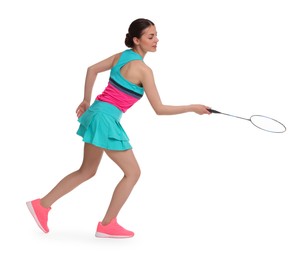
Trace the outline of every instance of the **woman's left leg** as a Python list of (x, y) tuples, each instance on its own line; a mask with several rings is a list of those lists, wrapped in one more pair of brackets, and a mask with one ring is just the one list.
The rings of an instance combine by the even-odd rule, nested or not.
[(117, 217), (118, 214), (124, 204), (128, 198), (133, 188), (137, 182), (140, 176), (140, 168), (132, 150), (123, 151), (119, 151), (105, 150), (106, 154), (120, 167), (124, 174), (123, 178), (121, 180), (116, 187), (114, 191), (107, 211), (102, 221), (102, 225), (106, 225), (110, 223), (113, 219)]

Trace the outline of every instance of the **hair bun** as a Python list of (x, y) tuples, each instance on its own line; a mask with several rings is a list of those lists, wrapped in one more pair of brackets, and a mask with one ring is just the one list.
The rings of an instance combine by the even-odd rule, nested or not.
[(127, 33), (126, 36), (125, 41), (125, 45), (128, 47), (132, 47), (133, 43), (133, 39), (131, 37), (129, 33)]

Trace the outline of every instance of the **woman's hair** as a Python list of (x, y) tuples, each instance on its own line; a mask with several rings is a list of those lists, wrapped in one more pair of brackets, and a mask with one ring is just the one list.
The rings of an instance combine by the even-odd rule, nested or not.
[(153, 22), (147, 19), (141, 18), (134, 20), (130, 25), (128, 31), (128, 32), (126, 35), (125, 41), (125, 45), (128, 47), (133, 48), (134, 46), (133, 38), (135, 37), (140, 38), (142, 35), (142, 33), (145, 29), (154, 24)]

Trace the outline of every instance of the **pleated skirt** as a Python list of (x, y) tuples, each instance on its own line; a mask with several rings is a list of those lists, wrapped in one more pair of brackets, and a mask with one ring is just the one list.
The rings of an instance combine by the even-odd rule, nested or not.
[(123, 112), (113, 105), (109, 103), (95, 100), (93, 104), (78, 118), (80, 124), (76, 134), (82, 137), (83, 142), (89, 143), (95, 146), (109, 150), (115, 150), (120, 151), (132, 149), (127, 135), (120, 123)]

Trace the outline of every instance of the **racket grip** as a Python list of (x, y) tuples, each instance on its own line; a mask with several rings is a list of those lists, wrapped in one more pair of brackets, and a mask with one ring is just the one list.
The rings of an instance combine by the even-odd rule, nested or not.
[(211, 113), (222, 113), (218, 111), (210, 108), (211, 109), (206, 109)]

